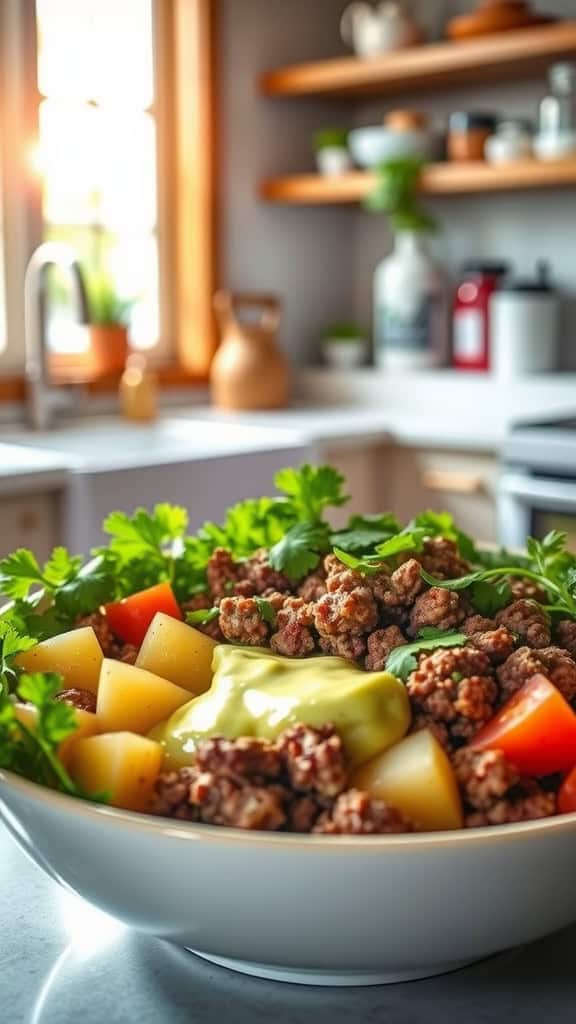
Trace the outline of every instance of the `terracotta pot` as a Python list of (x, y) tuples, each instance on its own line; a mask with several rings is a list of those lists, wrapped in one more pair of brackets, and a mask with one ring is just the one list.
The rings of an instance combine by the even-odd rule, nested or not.
[[(229, 410), (250, 410), (280, 408), (287, 405), (289, 397), (289, 369), (287, 359), (277, 346), (277, 334), (280, 318), (280, 302), (273, 296), (246, 294), (233, 294), (223, 290), (215, 295), (214, 304), (221, 335), (221, 344), (213, 360), (210, 375), (212, 403), (219, 408)], [(240, 322), (236, 311), (241, 307), (261, 308), (262, 312), (258, 322)]]
[(90, 336), (90, 361), (94, 372), (98, 375), (104, 375), (123, 372), (128, 354), (128, 334), (127, 329), (124, 325), (110, 324), (91, 324), (89, 328)]

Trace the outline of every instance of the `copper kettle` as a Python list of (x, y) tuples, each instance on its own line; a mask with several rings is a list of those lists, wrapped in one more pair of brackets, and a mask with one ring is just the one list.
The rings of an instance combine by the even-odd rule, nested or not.
[[(289, 372), (288, 361), (276, 344), (281, 312), (280, 303), (277, 296), (219, 291), (214, 297), (214, 306), (220, 330), (221, 342), (212, 362), (210, 374), (211, 397), (214, 406), (226, 410), (249, 410), (281, 408), (289, 403)], [(257, 321), (240, 320), (238, 312), (241, 308), (262, 310)]]

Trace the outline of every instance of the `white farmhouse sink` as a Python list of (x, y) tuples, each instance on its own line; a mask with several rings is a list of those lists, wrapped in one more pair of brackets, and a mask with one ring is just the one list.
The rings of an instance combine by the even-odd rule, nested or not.
[(191, 529), (197, 529), (206, 519), (220, 520), (228, 506), (247, 497), (273, 493), (273, 475), (279, 468), (317, 459), (316, 450), (301, 441), (301, 432), (221, 422), (208, 422), (176, 414), (151, 424), (144, 425), (130, 424), (118, 417), (101, 417), (71, 422), (45, 433), (15, 432), (5, 438), (12, 445), (56, 456), (65, 468), (62, 509), (63, 523), (61, 541), (74, 552), (88, 553), (93, 546), (102, 542), (101, 524), (106, 515), (115, 508), (129, 512), (139, 506), (150, 506), (163, 501), (184, 505), (189, 511)]

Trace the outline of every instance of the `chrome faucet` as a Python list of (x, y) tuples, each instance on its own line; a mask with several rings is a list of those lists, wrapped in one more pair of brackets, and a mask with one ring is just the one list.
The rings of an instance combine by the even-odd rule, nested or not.
[(27, 420), (32, 429), (48, 429), (51, 425), (55, 408), (71, 407), (70, 390), (62, 387), (58, 389), (51, 385), (49, 367), (46, 324), (47, 294), (46, 282), (48, 269), (55, 266), (67, 273), (71, 282), (79, 323), (89, 323), (87, 295), (81, 269), (74, 250), (65, 244), (54, 242), (48, 242), (40, 245), (34, 252), (27, 266), (24, 282), (25, 370)]

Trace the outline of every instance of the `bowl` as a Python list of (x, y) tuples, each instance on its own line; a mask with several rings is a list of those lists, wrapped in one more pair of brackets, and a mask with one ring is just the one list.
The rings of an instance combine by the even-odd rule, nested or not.
[(348, 133), (348, 146), (351, 154), (356, 164), (364, 168), (372, 168), (385, 161), (410, 157), (426, 158), (431, 155), (432, 147), (432, 140), (429, 134), (424, 131), (394, 131), (382, 126), (371, 126), (354, 129)]
[(363, 985), (402, 981), (436, 975), (542, 936), (576, 919), (576, 814), (493, 828), (393, 836), (321, 836), (242, 831), (188, 823), (125, 812), (61, 795), (0, 769), (0, 810), (9, 831), (28, 855), (56, 881), (133, 927), (184, 947), (217, 964), (260, 977), (308, 984)]

